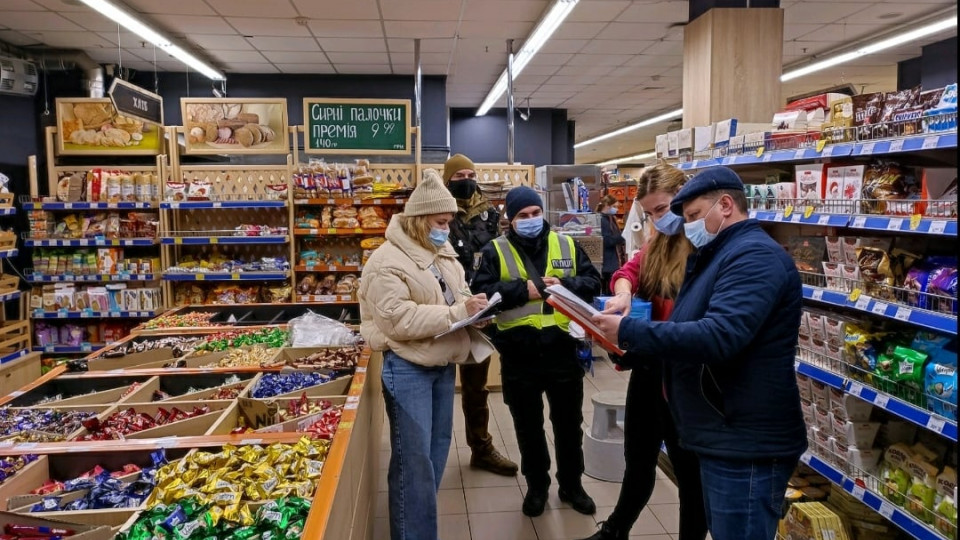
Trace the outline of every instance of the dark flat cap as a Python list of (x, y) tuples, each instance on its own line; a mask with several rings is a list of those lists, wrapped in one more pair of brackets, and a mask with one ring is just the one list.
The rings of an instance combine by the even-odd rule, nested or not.
[(731, 189), (743, 191), (744, 185), (739, 176), (730, 167), (716, 166), (704, 170), (685, 183), (681, 189), (671, 201), (670, 208), (672, 212), (679, 215), (683, 215), (683, 203), (695, 199), (700, 196), (714, 191)]

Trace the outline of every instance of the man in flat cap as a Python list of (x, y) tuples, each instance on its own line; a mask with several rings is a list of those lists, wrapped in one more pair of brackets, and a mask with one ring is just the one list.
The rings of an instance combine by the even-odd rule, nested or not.
[(802, 303), (802, 286), (795, 264), (783, 248), (762, 230), (757, 221), (749, 218), (743, 184), (735, 172), (725, 167), (711, 167), (689, 180), (671, 202), (671, 211), (685, 218), (684, 233), (697, 249), (688, 259), (685, 278), (669, 322), (654, 322), (599, 314), (594, 321), (610, 339), (642, 361), (662, 361), (665, 387), (670, 408), (677, 422), (680, 444), (699, 455), (708, 527), (714, 540), (768, 540), (774, 537), (788, 480), (807, 444), (794, 368), (794, 361)]
[[(457, 253), (457, 257), (464, 269), (467, 285), (472, 282), (479, 263), (481, 248), (499, 235), (499, 213), (478, 189), (477, 176), (474, 163), (463, 154), (455, 154), (446, 161), (443, 172), (444, 183), (457, 202), (458, 210), (455, 218), (450, 224), (449, 242)], [(461, 398), (467, 443), (471, 450), (470, 467), (506, 476), (515, 476), (519, 467), (495, 448), (488, 428), (489, 416), (487, 381), (490, 365), (489, 359), (479, 364), (458, 364), (461, 389)]]

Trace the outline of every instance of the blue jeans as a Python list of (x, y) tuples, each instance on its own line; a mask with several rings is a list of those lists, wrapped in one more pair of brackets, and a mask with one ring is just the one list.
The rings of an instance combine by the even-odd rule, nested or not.
[(755, 460), (734, 460), (701, 455), (699, 459), (708, 528), (714, 540), (773, 540), (781, 514), (787, 483), (800, 458), (786, 458)]
[(453, 364), (442, 367), (425, 367), (407, 361), (391, 351), (386, 351), (381, 375), (391, 438), (391, 455), (388, 473), (388, 490), (391, 540), (434, 540), (438, 539), (437, 494), (447, 459), (452, 438), (453, 400), (455, 381), (455, 368)]

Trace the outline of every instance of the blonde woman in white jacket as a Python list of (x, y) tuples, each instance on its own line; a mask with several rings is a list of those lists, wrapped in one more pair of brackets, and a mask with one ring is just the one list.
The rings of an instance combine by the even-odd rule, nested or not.
[(450, 325), (484, 309), (487, 304), (486, 295), (471, 295), (456, 253), (447, 241), (449, 226), (457, 211), (456, 201), (443, 184), (437, 172), (430, 169), (412, 194), (402, 213), (393, 217), (386, 231), (386, 242), (374, 252), (364, 267), (359, 291), (362, 335), (373, 350), (385, 352), (381, 377), (391, 436), (391, 456), (388, 475), (391, 540), (434, 540), (438, 539), (437, 494), (451, 444), (455, 364), (470, 361), (471, 339), (466, 328), (434, 338), (449, 329)]

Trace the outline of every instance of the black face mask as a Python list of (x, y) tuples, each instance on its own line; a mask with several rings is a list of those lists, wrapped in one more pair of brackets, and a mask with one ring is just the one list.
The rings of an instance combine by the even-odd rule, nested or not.
[(458, 180), (449, 182), (448, 189), (455, 199), (471, 199), (477, 188), (477, 184), (476, 180), (470, 179), (465, 179), (463, 180)]

